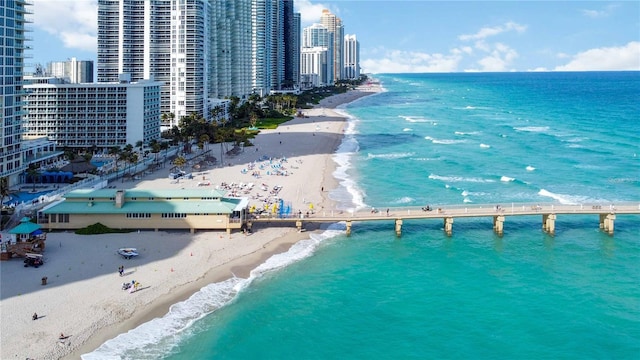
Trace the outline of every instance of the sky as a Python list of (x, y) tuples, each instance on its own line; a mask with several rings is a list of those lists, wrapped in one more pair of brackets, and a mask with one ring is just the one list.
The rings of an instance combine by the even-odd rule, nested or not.
[[(342, 20), (346, 34), (355, 34), (360, 44), (360, 64), (364, 73), (559, 71), (591, 71), (640, 70), (640, 1), (454, 1), (406, 0), (295, 0), (296, 11), (301, 13), (303, 27), (318, 23), (323, 9), (328, 9)], [(33, 63), (45, 64), (50, 61), (60, 61), (73, 57), (83, 60), (96, 60), (97, 26), (97, 0), (33, 0)]]

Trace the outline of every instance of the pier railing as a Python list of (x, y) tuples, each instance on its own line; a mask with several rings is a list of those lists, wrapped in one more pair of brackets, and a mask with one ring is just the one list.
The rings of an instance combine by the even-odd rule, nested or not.
[(512, 203), (507, 205), (495, 204), (453, 205), (439, 206), (378, 208), (363, 209), (304, 211), (300, 210), (285, 216), (271, 213), (251, 214), (248, 224), (249, 228), (253, 222), (295, 222), (297, 228), (301, 229), (304, 222), (346, 222), (347, 234), (350, 234), (352, 222), (365, 221), (394, 221), (396, 234), (400, 237), (403, 220), (418, 219), (443, 219), (445, 232), (451, 236), (454, 218), (491, 217), (493, 222), (493, 229), (499, 236), (503, 234), (505, 218), (509, 216), (528, 216), (535, 215), (542, 216), (542, 229), (553, 236), (555, 232), (555, 221), (558, 214), (583, 215), (595, 214), (599, 216), (599, 227), (609, 234), (613, 234), (616, 214), (640, 214), (640, 201), (611, 204), (593, 203), (582, 204)]
[(516, 216), (550, 214), (596, 214), (607, 213), (630, 214), (640, 214), (640, 201), (609, 204), (595, 203), (575, 204), (535, 203), (511, 203), (507, 205), (500, 204), (446, 205), (420, 207), (416, 206), (360, 209), (332, 210), (299, 210), (287, 215), (280, 215), (267, 212), (253, 215), (253, 219), (261, 219), (293, 221), (297, 219), (321, 221), (344, 221), (348, 220), (357, 221), (378, 220), (388, 218), (440, 218), (449, 216), (454, 217), (480, 217), (500, 215), (509, 216)]

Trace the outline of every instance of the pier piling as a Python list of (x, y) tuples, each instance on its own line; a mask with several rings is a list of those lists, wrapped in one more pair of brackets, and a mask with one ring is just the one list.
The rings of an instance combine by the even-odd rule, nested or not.
[(401, 236), (402, 230), (402, 226), (403, 220), (401, 219), (396, 219), (395, 222), (395, 228), (396, 236), (399, 237)]
[(451, 236), (452, 234), (452, 230), (454, 219), (453, 217), (445, 217), (444, 220), (444, 230), (447, 236)]
[(599, 225), (602, 230), (609, 234), (613, 234), (614, 232), (614, 222), (617, 216), (613, 213), (609, 213), (607, 214), (600, 214), (600, 218)]
[(493, 216), (493, 226), (494, 232), (500, 236), (504, 235), (503, 234), (504, 228), (505, 215), (495, 215), (497, 216)]
[(543, 225), (543, 231), (547, 232), (548, 234), (553, 235), (555, 234), (555, 226), (556, 214), (543, 214), (542, 220), (543, 222), (542, 227)]

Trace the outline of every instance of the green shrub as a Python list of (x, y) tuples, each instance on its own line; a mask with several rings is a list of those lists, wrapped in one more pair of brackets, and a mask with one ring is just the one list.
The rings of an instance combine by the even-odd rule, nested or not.
[(99, 234), (118, 233), (127, 233), (132, 232), (135, 230), (127, 229), (113, 229), (106, 226), (100, 223), (98, 223), (76, 230), (75, 233), (81, 235), (95, 235)]

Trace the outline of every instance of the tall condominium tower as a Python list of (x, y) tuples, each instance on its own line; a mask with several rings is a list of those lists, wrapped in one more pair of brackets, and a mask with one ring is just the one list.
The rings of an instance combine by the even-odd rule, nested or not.
[(207, 89), (205, 60), (209, 4), (209, 0), (174, 0), (152, 1), (130, 0), (98, 0), (98, 82), (117, 82), (121, 73), (129, 73), (133, 82), (145, 79), (153, 79), (164, 83), (161, 92), (161, 112), (175, 114), (175, 126), (181, 117), (194, 112), (204, 115), (205, 99)]
[(280, 89), (292, 89), (298, 87), (300, 79), (299, 80), (300, 57), (300, 35), (301, 21), (299, 13), (294, 13), (294, 0), (284, 0), (284, 72), (284, 79)]
[(284, 79), (284, 0), (252, 0), (252, 67), (253, 87), (252, 92), (262, 96), (267, 96), (270, 90), (279, 88)]
[(253, 83), (251, 75), (252, 68), (251, 37), (251, 6), (252, 0), (219, 0), (211, 2), (211, 12), (209, 18), (208, 35), (209, 39), (208, 60), (209, 73), (208, 78), (209, 98), (224, 98), (234, 96), (241, 98), (251, 93)]
[(344, 66), (343, 62), (344, 30), (341, 19), (332, 14), (329, 10), (324, 9), (320, 21), (320, 23), (326, 27), (329, 33), (333, 34), (333, 52), (332, 56), (333, 62), (333, 75), (334, 81), (342, 79), (342, 73)]
[(302, 38), (302, 47), (315, 47), (319, 46), (328, 48), (332, 46), (333, 44), (332, 38), (333, 34), (329, 33), (327, 27), (321, 24), (315, 23), (303, 29)]
[(93, 61), (79, 61), (74, 57), (65, 61), (55, 61), (47, 63), (47, 74), (51, 76), (67, 79), (70, 83), (89, 83), (93, 82)]
[(350, 80), (354, 79), (358, 79), (360, 75), (359, 56), (359, 43), (357, 40), (356, 35), (346, 35), (344, 38), (344, 78)]
[(333, 67), (334, 64), (333, 59), (333, 34), (328, 32), (327, 28), (321, 24), (313, 24), (303, 29), (301, 63), (301, 72), (302, 84), (304, 88), (331, 85), (335, 82)]
[(0, 177), (10, 185), (18, 182), (18, 174), (24, 170), (21, 145), (23, 108), (25, 104), (23, 99), (24, 93), (22, 85), (24, 64), (25, 50), (29, 49), (25, 42), (29, 38), (24, 36), (29, 29), (24, 25), (32, 21), (24, 16), (32, 13), (26, 8), (33, 4), (28, 0), (2, 0), (0, 4), (0, 32), (2, 36), (0, 51), (0, 101), (2, 112), (0, 127)]

